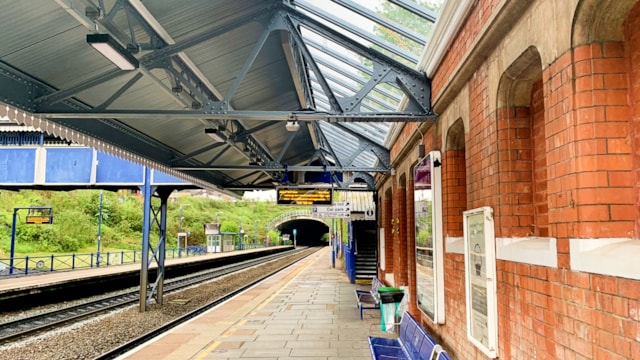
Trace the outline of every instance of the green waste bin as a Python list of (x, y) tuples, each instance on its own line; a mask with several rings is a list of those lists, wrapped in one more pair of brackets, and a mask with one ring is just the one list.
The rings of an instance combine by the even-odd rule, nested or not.
[(381, 322), (381, 331), (386, 332), (393, 332), (396, 321), (398, 305), (402, 300), (404, 293), (402, 289), (393, 287), (378, 287), (378, 294), (380, 302)]

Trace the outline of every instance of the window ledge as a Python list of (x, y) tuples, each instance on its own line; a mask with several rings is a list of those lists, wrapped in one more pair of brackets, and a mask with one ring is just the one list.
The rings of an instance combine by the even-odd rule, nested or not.
[(638, 260), (638, 254), (640, 254), (640, 240), (625, 238), (605, 238), (603, 239), (570, 239), (570, 247), (571, 269), (575, 271), (580, 271), (640, 280), (640, 263)]
[(557, 255), (556, 238), (546, 237), (525, 237), (523, 238), (496, 238), (496, 253), (497, 259), (529, 264), (557, 268)]
[(464, 237), (446, 237), (446, 248), (445, 252), (448, 253), (464, 254)]

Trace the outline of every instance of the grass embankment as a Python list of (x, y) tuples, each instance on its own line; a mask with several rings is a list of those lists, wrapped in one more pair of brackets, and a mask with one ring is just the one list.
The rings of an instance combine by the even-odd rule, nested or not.
[[(23, 190), (18, 192), (0, 191), (0, 257), (8, 257), (10, 253), (11, 237), (14, 209), (18, 207), (48, 206), (53, 209), (53, 225), (34, 225), (25, 223), (26, 209), (17, 211), (15, 251), (16, 256), (44, 256), (63, 253), (89, 253), (97, 251), (98, 216), (100, 212), (100, 190), (50, 191)], [(265, 241), (266, 233), (266, 225), (277, 216), (293, 208), (269, 202), (239, 201), (228, 201), (188, 196), (179, 196), (177, 201), (170, 201), (167, 205), (167, 248), (176, 247), (177, 234), (179, 230), (190, 233), (188, 237), (189, 245), (205, 245), (206, 241), (203, 224), (215, 222), (216, 214), (221, 225), (221, 231), (237, 233), (241, 224), (245, 234), (253, 238), (255, 230), (259, 242)], [(101, 245), (101, 252), (114, 252), (141, 249), (143, 205), (142, 198), (127, 192), (110, 192), (104, 191), (102, 204)], [(152, 226), (151, 243), (158, 240), (158, 227)], [(154, 209), (159, 208), (160, 199), (153, 199)], [(180, 209), (182, 205), (182, 219), (180, 223)], [(278, 234), (270, 233), (271, 237)]]

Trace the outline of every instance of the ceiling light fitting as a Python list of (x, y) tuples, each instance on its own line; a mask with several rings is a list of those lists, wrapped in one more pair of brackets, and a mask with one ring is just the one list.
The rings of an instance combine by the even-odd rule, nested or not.
[(121, 69), (124, 70), (133, 70), (139, 67), (139, 61), (126, 49), (108, 34), (87, 34), (86, 41), (106, 58)]
[(206, 134), (212, 138), (215, 142), (224, 142), (226, 141), (224, 137), (222, 136), (224, 136), (220, 130), (215, 128), (205, 128), (205, 134)]
[(291, 132), (295, 132), (299, 130), (300, 126), (298, 122), (296, 121), (287, 121), (286, 126), (287, 131)]

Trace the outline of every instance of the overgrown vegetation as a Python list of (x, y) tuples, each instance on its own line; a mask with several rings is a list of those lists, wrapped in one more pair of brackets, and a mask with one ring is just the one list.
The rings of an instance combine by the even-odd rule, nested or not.
[[(97, 242), (100, 190), (52, 191), (23, 190), (18, 192), (0, 191), (0, 256), (8, 256), (10, 252), (12, 221), (15, 207), (50, 206), (53, 210), (54, 222), (50, 225), (25, 224), (26, 209), (17, 211), (15, 254), (90, 252), (97, 250)], [(189, 232), (189, 245), (205, 245), (206, 241), (203, 224), (215, 222), (216, 212), (223, 232), (238, 232), (241, 224), (244, 232), (252, 240), (255, 233), (259, 242), (264, 242), (268, 223), (281, 214), (295, 208), (268, 202), (240, 201), (232, 202), (199, 197), (181, 196), (175, 201), (169, 201), (167, 208), (167, 247), (176, 247), (177, 231)], [(124, 192), (112, 192), (104, 191), (102, 204), (101, 241), (101, 251), (141, 249), (143, 205), (141, 197)], [(153, 225), (151, 241), (158, 241), (158, 227)], [(158, 208), (160, 203), (159, 199), (153, 199), (154, 209)], [(270, 235), (272, 239), (280, 234), (271, 230)]]

